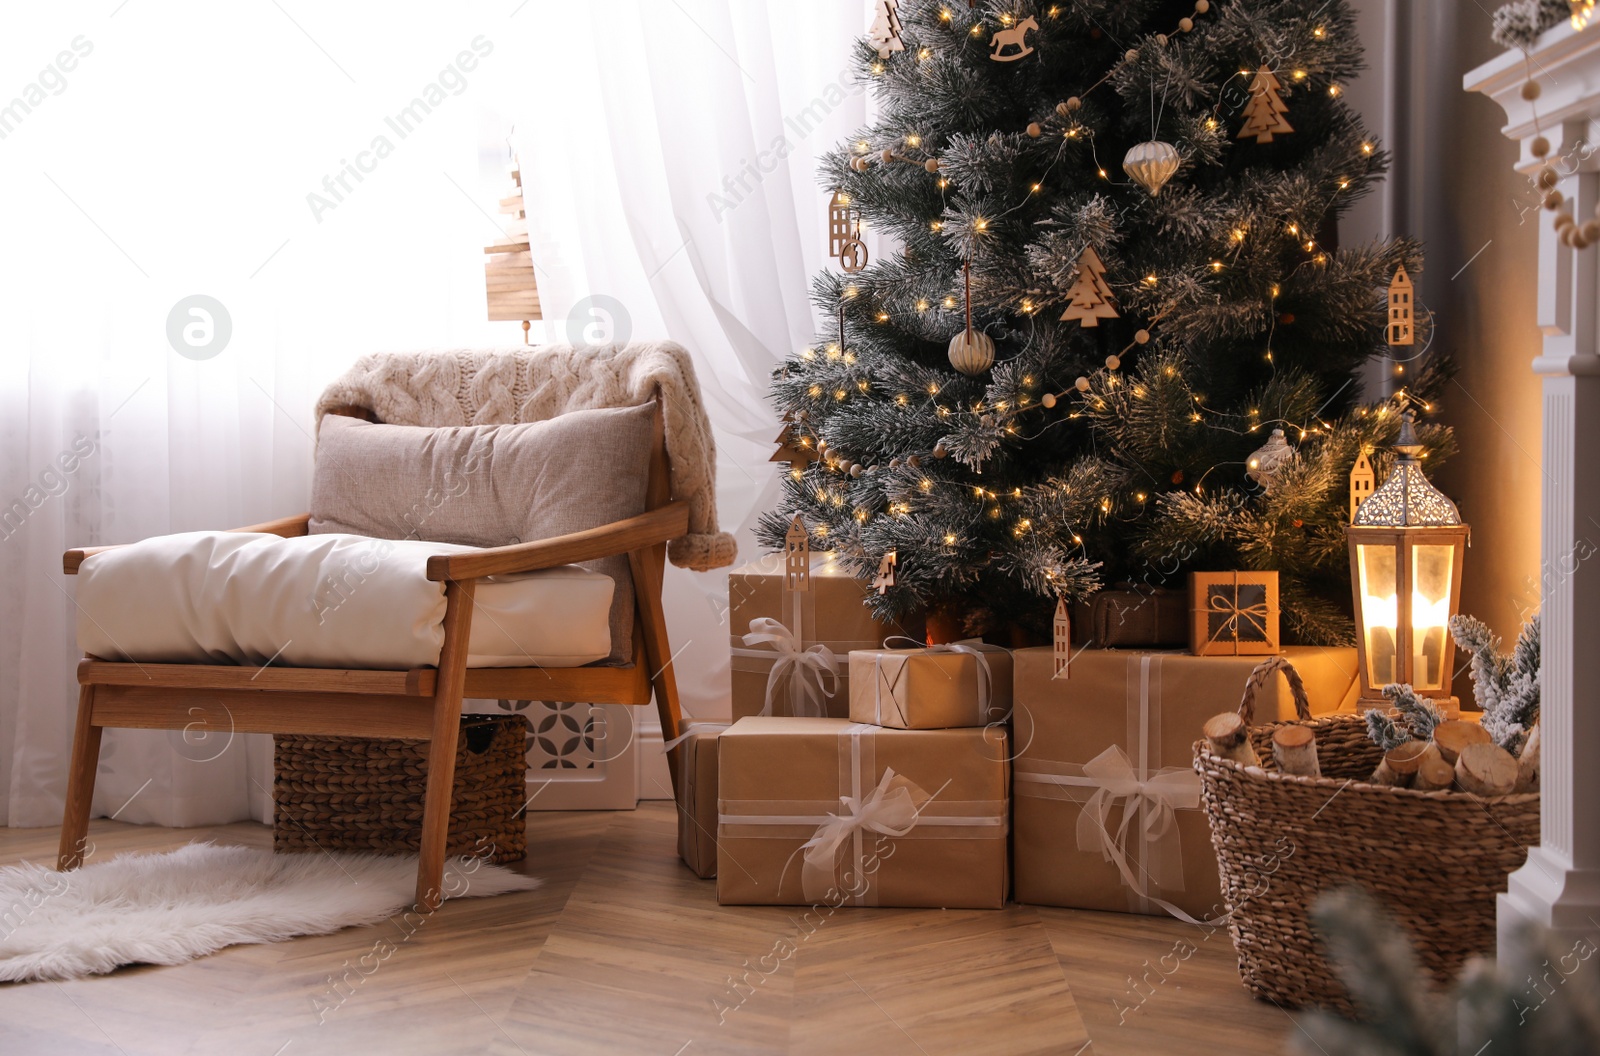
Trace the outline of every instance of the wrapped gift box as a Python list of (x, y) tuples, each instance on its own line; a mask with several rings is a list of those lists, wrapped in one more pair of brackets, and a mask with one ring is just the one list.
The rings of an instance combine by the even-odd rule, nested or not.
[[(903, 635), (922, 641), (921, 624), (895, 625), (875, 620), (865, 604), (869, 589), (828, 552), (811, 555), (809, 591), (791, 592), (784, 589), (784, 555), (769, 555), (729, 573), (729, 604), (733, 719), (764, 714), (770, 684), (773, 704), (765, 713), (775, 715), (808, 714), (842, 718), (849, 714), (848, 655), (851, 650), (880, 647), (886, 638)], [(780, 640), (745, 642), (755, 620), (774, 620), (783, 627)], [(797, 677), (810, 684), (810, 692), (803, 691)], [(832, 670), (832, 677), (824, 677), (823, 668)]]
[(1280, 650), (1279, 580), (1277, 571), (1234, 571), (1230, 572), (1194, 572), (1190, 578), (1190, 605), (1192, 617), (1189, 651), (1197, 655), (1272, 655)]
[(952, 645), (900, 650), (857, 650), (850, 653), (849, 717), (852, 721), (902, 729), (932, 729), (983, 726), (1008, 720), (1012, 702), (1012, 659), (1009, 650), (979, 642), (965, 642)]
[(678, 848), (681, 859), (700, 878), (715, 878), (717, 866), (716, 842), (718, 787), (718, 737), (729, 725), (722, 723), (691, 723), (680, 737), (676, 746), (679, 783), (676, 794), (678, 814)]
[[(1018, 902), (1096, 910), (1160, 913), (1176, 910), (1198, 919), (1213, 919), (1224, 911), (1210, 831), (1199, 800), (1200, 782), (1192, 767), (1192, 749), (1207, 718), (1238, 707), (1247, 678), (1260, 659), (1249, 657), (1201, 657), (1178, 653), (1086, 649), (1073, 656), (1068, 679), (1054, 679), (1052, 649), (1032, 648), (1015, 652), (1014, 862)], [(1288, 647), (1283, 652), (1303, 678), (1315, 714), (1339, 710), (1357, 696), (1355, 649)], [(1266, 723), (1295, 717), (1285, 681), (1278, 677), (1257, 693), (1256, 722)]]
[(739, 720), (719, 738), (718, 901), (723, 904), (1001, 908), (1008, 893), (1009, 741), (1005, 729), (897, 730), (827, 718), (753, 717)]

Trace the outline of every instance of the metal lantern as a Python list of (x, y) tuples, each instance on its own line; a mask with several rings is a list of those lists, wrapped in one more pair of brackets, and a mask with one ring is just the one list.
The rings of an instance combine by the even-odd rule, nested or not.
[(1351, 564), (1363, 707), (1388, 707), (1381, 688), (1389, 683), (1409, 683), (1419, 696), (1434, 698), (1449, 709), (1457, 703), (1450, 693), (1454, 645), (1447, 622), (1458, 608), (1464, 553), (1469, 533), (1455, 505), (1426, 479), (1417, 456), (1422, 449), (1413, 432), (1414, 413), (1407, 407), (1394, 449), (1400, 456), (1385, 482), (1360, 504), (1347, 531)]

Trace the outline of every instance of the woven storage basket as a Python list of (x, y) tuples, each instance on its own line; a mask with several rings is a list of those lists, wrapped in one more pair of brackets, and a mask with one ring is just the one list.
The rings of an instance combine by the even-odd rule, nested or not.
[(1370, 739), (1362, 715), (1337, 714), (1311, 719), (1303, 683), (1287, 660), (1273, 656), (1253, 670), (1238, 713), (1252, 725), (1255, 691), (1280, 670), (1287, 677), (1302, 723), (1314, 730), (1322, 778), (1308, 778), (1280, 773), (1272, 755), (1271, 736), (1280, 723), (1250, 729), (1260, 769), (1217, 756), (1204, 738), (1195, 745), (1195, 769), (1199, 772), (1242, 980), (1252, 992), (1288, 1008), (1322, 1006), (1350, 1015), (1356, 1011), (1314, 934), (1307, 910), (1321, 891), (1353, 882), (1372, 892), (1407, 930), (1423, 964), (1441, 984), (1453, 979), (1468, 956), (1494, 950), (1496, 894), (1506, 890), (1508, 873), (1519, 867), (1540, 837), (1539, 794), (1529, 793), (1486, 798), (1455, 791), (1425, 792), (1368, 783), (1383, 753)]
[[(426, 776), (427, 741), (295, 735), (275, 736), (274, 849), (281, 852), (345, 850), (391, 853), (419, 852)], [(456, 766), (447, 852), (451, 855), (484, 857), (498, 864), (525, 857), (526, 740), (530, 726), (523, 716), (463, 716)]]

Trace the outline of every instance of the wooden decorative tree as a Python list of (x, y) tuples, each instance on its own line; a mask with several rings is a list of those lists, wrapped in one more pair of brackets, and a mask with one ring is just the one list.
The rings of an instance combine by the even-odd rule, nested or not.
[(803, 469), (811, 463), (817, 460), (816, 452), (807, 439), (801, 435), (799, 427), (793, 423), (786, 423), (778, 438), (774, 442), (779, 445), (777, 452), (768, 460), (772, 462), (788, 462), (792, 469)]
[(875, 7), (876, 16), (868, 32), (869, 40), (877, 46), (880, 58), (887, 59), (891, 53), (905, 50), (901, 37), (902, 28), (897, 13), (897, 0), (877, 0)]
[(895, 569), (897, 562), (897, 551), (891, 550), (885, 553), (880, 561), (878, 572), (872, 586), (882, 595), (895, 585)]
[(1105, 266), (1092, 247), (1086, 247), (1078, 261), (1078, 275), (1069, 293), (1070, 302), (1061, 317), (1062, 321), (1079, 320), (1081, 327), (1097, 327), (1100, 319), (1112, 319), (1120, 317), (1112, 304), (1113, 296), (1109, 287), (1104, 280)]
[(1272, 142), (1275, 134), (1292, 132), (1293, 128), (1284, 116), (1289, 109), (1280, 94), (1282, 87), (1281, 82), (1267, 66), (1263, 65), (1256, 72), (1249, 89), (1250, 99), (1244, 110), (1245, 123), (1235, 138), (1255, 137), (1258, 144)]
[(483, 249), (486, 255), (485, 276), (489, 321), (520, 321), (527, 344), (532, 320), (543, 320), (530, 243), (519, 164), (514, 160), (509, 174), (512, 181), (512, 192), (500, 202), (501, 211), (512, 217), (506, 224), (504, 237)]

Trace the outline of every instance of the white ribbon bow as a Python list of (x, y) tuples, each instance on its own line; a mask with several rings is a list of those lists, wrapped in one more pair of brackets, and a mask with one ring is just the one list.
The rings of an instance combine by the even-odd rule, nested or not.
[[(838, 686), (837, 661), (834, 653), (824, 645), (819, 644), (803, 650), (795, 634), (780, 622), (769, 617), (751, 620), (750, 631), (742, 639), (746, 646), (770, 644), (778, 654), (769, 673), (763, 708), (759, 715), (772, 716), (774, 695), (780, 681), (789, 674), (790, 715), (825, 717), (823, 698), (835, 696)], [(825, 688), (824, 678), (832, 684)]]
[[(1116, 864), (1125, 882), (1134, 890), (1144, 894), (1148, 887), (1132, 873), (1127, 857), (1128, 833), (1136, 818), (1141, 818), (1139, 829), (1143, 845), (1148, 848), (1176, 833), (1175, 809), (1194, 809), (1200, 804), (1201, 778), (1192, 770), (1170, 770), (1140, 780), (1123, 751), (1114, 744), (1083, 766), (1085, 774), (1097, 787), (1080, 814), (1077, 826), (1078, 849), (1101, 852), (1104, 860)], [(1166, 845), (1171, 852), (1145, 858), (1146, 874), (1165, 890), (1182, 890), (1181, 845), (1174, 838)], [(1114, 836), (1106, 826), (1111, 810), (1121, 802), (1123, 811), (1121, 823)]]
[[(892, 649), (889, 643), (895, 641), (909, 642), (913, 647), (932, 654), (942, 654), (958, 653), (972, 655), (976, 660), (978, 692), (977, 701), (978, 715), (985, 722), (990, 721), (989, 708), (991, 698), (992, 674), (989, 662), (983, 651), (969, 642), (980, 642), (980, 639), (935, 645), (926, 645), (904, 636), (890, 636), (883, 641), (885, 649)], [(875, 687), (875, 714), (880, 720), (883, 714), (882, 701), (884, 682), (881, 671), (881, 654), (874, 659)]]
[[(874, 790), (864, 797), (840, 796), (843, 813), (831, 815), (803, 845), (802, 889), (807, 899), (821, 898), (835, 882), (835, 867), (838, 855), (845, 842), (868, 830), (892, 837), (906, 836), (916, 826), (920, 815), (912, 791), (922, 792), (915, 783), (887, 768)], [(861, 877), (851, 877), (849, 883), (860, 884)], [(856, 854), (857, 868), (861, 868), (861, 854)]]

